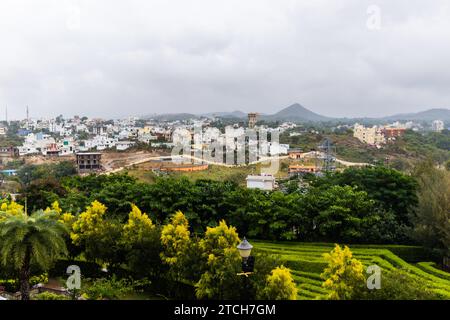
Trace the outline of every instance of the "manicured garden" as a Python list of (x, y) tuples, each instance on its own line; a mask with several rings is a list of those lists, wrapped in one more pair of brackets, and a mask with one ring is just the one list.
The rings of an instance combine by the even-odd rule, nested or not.
[[(450, 273), (440, 270), (435, 263), (420, 260), (429, 258), (421, 247), (411, 246), (389, 245), (350, 245), (354, 257), (363, 263), (365, 267), (375, 264), (382, 268), (383, 272), (388, 272), (397, 269), (408, 271), (412, 277), (414, 277), (422, 282), (435, 293), (445, 299), (450, 299)], [(323, 256), (324, 253), (330, 252), (335, 245), (330, 243), (273, 242), (258, 241), (251, 241), (258, 250), (273, 254), (279, 255), (280, 259), (291, 269), (293, 276), (298, 288), (298, 299), (308, 300), (324, 298), (328, 291), (322, 287), (323, 281), (320, 275), (323, 271), (327, 264)]]

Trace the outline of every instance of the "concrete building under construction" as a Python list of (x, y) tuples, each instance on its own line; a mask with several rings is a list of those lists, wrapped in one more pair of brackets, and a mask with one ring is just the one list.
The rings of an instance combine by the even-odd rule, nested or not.
[(102, 169), (101, 160), (101, 153), (97, 153), (94, 152), (90, 153), (77, 153), (76, 156), (76, 162), (78, 170), (80, 173), (84, 173), (100, 171)]

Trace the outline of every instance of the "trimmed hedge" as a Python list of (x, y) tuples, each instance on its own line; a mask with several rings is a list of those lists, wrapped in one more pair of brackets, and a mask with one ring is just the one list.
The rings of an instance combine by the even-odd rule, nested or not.
[(450, 280), (450, 273), (444, 271), (437, 268), (435, 263), (433, 262), (419, 262), (418, 264), (417, 262), (417, 267), (428, 273), (432, 274), (440, 278), (447, 279), (445, 280)]
[[(349, 245), (354, 257), (362, 262), (366, 267), (372, 264), (380, 266), (386, 272), (401, 269), (409, 272), (410, 276), (422, 282), (432, 291), (444, 299), (450, 299), (450, 273), (437, 269), (433, 263), (429, 262), (420, 262), (416, 264), (411, 264), (411, 262), (416, 262), (429, 257), (427, 251), (420, 247), (415, 246), (393, 245), (362, 245)], [(272, 254), (277, 255), (283, 264), (292, 269), (292, 273), (299, 289), (298, 298), (302, 300), (309, 299), (321, 298), (319, 291), (323, 293), (325, 289), (321, 287), (321, 282), (320, 275), (327, 265), (322, 254), (330, 252), (334, 247), (333, 243), (315, 243), (279, 242), (251, 241), (257, 249)]]

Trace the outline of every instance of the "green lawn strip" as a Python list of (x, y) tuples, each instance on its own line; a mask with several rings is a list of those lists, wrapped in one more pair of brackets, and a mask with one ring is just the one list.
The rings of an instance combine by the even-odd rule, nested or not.
[(314, 300), (324, 296), (324, 294), (323, 293), (319, 293), (315, 291), (313, 291), (305, 285), (302, 285), (298, 286), (298, 295), (304, 297), (308, 299), (306, 300)]
[(420, 262), (416, 264), (417, 267), (425, 272), (426, 272), (435, 276), (446, 280), (450, 280), (450, 273), (444, 271), (437, 268), (435, 263), (433, 262)]
[(317, 299), (317, 295), (314, 293), (304, 290), (299, 289), (299, 292), (297, 296), (297, 300), (315, 300)]
[(327, 294), (327, 291), (320, 287), (306, 283), (301, 283), (298, 287), (299, 290), (305, 290), (314, 294), (316, 295), (314, 296), (323, 296)]
[(431, 291), (439, 295), (442, 299), (449, 300), (450, 300), (450, 292), (446, 290), (440, 289), (431, 289)]
[(450, 281), (436, 276), (420, 269), (413, 265), (409, 264), (392, 253), (390, 253), (383, 255), (383, 259), (390, 261), (394, 266), (408, 270), (413, 274), (428, 280), (436, 285), (439, 284), (439, 288), (447, 288), (450, 292)]
[[(369, 252), (373, 250), (375, 251), (382, 250), (388, 250), (397, 255), (406, 261), (411, 262), (417, 262), (427, 260), (427, 256), (424, 249), (418, 246), (396, 245), (376, 245), (356, 244), (347, 245), (355, 252), (362, 251)], [(278, 251), (281, 250), (307, 251), (320, 252), (320, 251), (329, 252), (334, 247), (334, 243), (313, 243), (291, 242), (269, 242), (258, 240), (252, 241), (259, 247), (270, 248)]]
[(323, 281), (313, 280), (309, 278), (305, 278), (300, 276), (293, 275), (293, 277), (295, 281), (304, 284), (302, 283), (307, 283), (313, 286), (315, 286), (323, 290), (320, 291), (325, 291), (322, 287)]
[(323, 281), (319, 273), (306, 272), (298, 270), (296, 270), (292, 272), (302, 277), (312, 279), (312, 280)]

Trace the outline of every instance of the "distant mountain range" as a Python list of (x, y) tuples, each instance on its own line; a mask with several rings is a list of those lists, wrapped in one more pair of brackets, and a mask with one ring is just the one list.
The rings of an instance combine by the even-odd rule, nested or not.
[(425, 111), (414, 113), (399, 114), (382, 118), (384, 120), (397, 120), (420, 121), (430, 121), (437, 120), (450, 121), (450, 109), (436, 108), (434, 109), (430, 109)]
[[(450, 123), (450, 109), (437, 108), (415, 113), (398, 114), (386, 117), (372, 118), (333, 118), (318, 114), (308, 109), (297, 103), (294, 104), (285, 108), (274, 114), (269, 115), (265, 114), (260, 114), (258, 119), (266, 121), (288, 121), (301, 123), (310, 122), (343, 121), (341, 122), (360, 121), (365, 121), (369, 122), (378, 121), (425, 121), (442, 120)], [(247, 118), (247, 113), (238, 110), (231, 112), (217, 112), (201, 114), (197, 115), (188, 113), (182, 113), (151, 115), (144, 117), (169, 121), (193, 119), (204, 117), (214, 117), (236, 119), (243, 120)]]
[(247, 116), (247, 114), (241, 111), (235, 110), (237, 111), (229, 112), (218, 112), (202, 114), (203, 116), (210, 117), (232, 118), (246, 118)]

